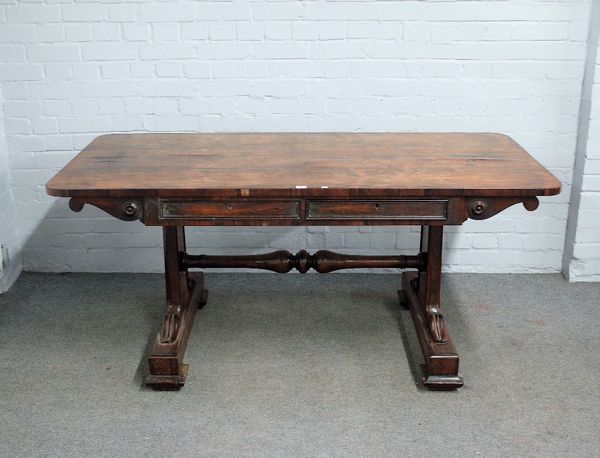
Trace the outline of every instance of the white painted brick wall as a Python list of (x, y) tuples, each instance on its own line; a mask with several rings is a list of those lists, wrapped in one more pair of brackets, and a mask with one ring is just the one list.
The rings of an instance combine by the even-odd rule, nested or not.
[[(8, 150), (6, 144), (4, 129), (4, 114), (0, 108), (0, 245), (6, 246), (9, 260), (8, 266), (0, 269), (0, 294), (6, 291), (16, 279), (22, 268), (19, 241), (19, 237), (17, 231), (17, 223), (15, 211), (15, 207), (10, 187), (11, 176), (8, 159)], [(2, 92), (0, 88), (0, 100), (2, 100)]]
[[(66, 201), (45, 196), (44, 183), (95, 136), (106, 132), (159, 131), (495, 131), (511, 135), (564, 182), (564, 191), (559, 197), (545, 198), (537, 211), (529, 214), (521, 207), (512, 208), (490, 220), (447, 229), (445, 269), (455, 271), (532, 272), (559, 271), (563, 249), (590, 7), (590, 0), (441, 1), (233, 1), (125, 1), (23, 2), (0, 0), (0, 76), (14, 194), (27, 269), (54, 271), (157, 271), (162, 270), (160, 229), (116, 220), (91, 207), (76, 215), (69, 210)], [(210, 228), (189, 230), (191, 252), (258, 252), (273, 248), (330, 248), (348, 252), (415, 252), (418, 234), (414, 229), (386, 227), (384, 228)]]
[(579, 145), (581, 156), (574, 172), (582, 175), (577, 178), (578, 185), (575, 190), (577, 195), (573, 197), (573, 204), (576, 208), (571, 209), (571, 219), (569, 237), (567, 237), (567, 254), (571, 255), (565, 263), (568, 278), (572, 281), (600, 281), (600, 47), (599, 43), (600, 29), (600, 2), (596, 2), (592, 18), (589, 41), (588, 59), (592, 59), (587, 71), (590, 85), (585, 85), (583, 90), (584, 110), (589, 111), (589, 116), (584, 115), (580, 122), (580, 132), (588, 138), (579, 139), (584, 143)]

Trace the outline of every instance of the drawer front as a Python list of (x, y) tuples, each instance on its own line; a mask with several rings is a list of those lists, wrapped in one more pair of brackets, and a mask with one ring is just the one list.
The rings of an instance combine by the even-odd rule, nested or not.
[(241, 219), (283, 218), (288, 219), (296, 219), (300, 218), (300, 201), (237, 201), (233, 200), (229, 201), (206, 201), (164, 200), (160, 200), (160, 220), (187, 219), (220, 219), (224, 218)]
[(446, 221), (448, 216), (448, 200), (359, 200), (345, 201), (323, 200), (315, 200), (307, 202), (307, 220), (341, 220), (348, 219), (352, 220), (359, 219), (384, 220), (425, 220)]

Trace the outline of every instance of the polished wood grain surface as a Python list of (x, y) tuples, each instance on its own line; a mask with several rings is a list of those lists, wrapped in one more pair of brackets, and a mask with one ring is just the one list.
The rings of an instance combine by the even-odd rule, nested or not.
[(490, 133), (260, 133), (182, 134), (111, 134), (98, 137), (77, 156), (46, 185), (50, 195), (69, 197), (77, 196), (242, 197), (308, 197), (313, 196), (339, 198), (359, 197), (480, 196), (529, 196), (557, 194), (560, 190), (560, 182), (513, 140), (505, 135)]

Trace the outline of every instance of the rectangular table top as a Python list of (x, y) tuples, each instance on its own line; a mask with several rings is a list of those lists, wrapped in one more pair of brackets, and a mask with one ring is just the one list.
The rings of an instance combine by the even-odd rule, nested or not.
[(289, 196), (358, 197), (403, 196), (409, 197), (430, 196), (444, 197), (459, 196), (529, 196), (558, 194), (561, 183), (510, 137), (493, 133), (222, 133), (214, 134), (192, 133), (144, 133), (140, 134), (111, 134), (98, 137), (51, 179), (46, 186), (48, 194), (59, 196), (165, 196), (281, 197)]

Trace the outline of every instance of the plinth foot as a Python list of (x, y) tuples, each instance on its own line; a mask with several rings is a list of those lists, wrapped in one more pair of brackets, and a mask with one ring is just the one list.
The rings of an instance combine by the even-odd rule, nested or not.
[(184, 386), (188, 371), (189, 365), (187, 364), (182, 364), (180, 368), (180, 374), (172, 375), (159, 375), (147, 374), (145, 380), (145, 384), (156, 391), (179, 391)]
[(463, 386), (463, 381), (461, 376), (456, 376), (428, 375), (430, 376), (425, 377), (422, 382), (424, 386), (427, 386), (430, 390), (435, 391), (450, 391), (454, 390)]

